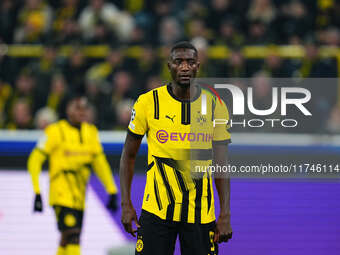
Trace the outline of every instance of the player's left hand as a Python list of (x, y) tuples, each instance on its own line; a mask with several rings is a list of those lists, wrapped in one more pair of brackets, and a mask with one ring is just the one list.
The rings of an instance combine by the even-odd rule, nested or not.
[(216, 226), (214, 238), (214, 242), (222, 243), (223, 242), (228, 242), (228, 240), (232, 238), (232, 229), (230, 223), (230, 214), (220, 214), (220, 215), (217, 221)]
[(115, 194), (111, 194), (109, 198), (108, 202), (106, 206), (108, 209), (114, 212), (118, 210), (117, 197), (117, 195)]
[(35, 212), (39, 212), (39, 213), (43, 211), (43, 207), (41, 195), (40, 194), (36, 194), (35, 196), (33, 210)]

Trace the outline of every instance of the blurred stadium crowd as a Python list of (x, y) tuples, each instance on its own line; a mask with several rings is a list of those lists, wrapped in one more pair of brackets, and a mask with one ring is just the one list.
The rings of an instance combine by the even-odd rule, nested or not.
[[(338, 63), (334, 56), (320, 58), (320, 48), (324, 46), (338, 49), (340, 42), (340, 1), (334, 0), (185, 0), (21, 0), (0, 0), (0, 45), (30, 44), (43, 45), (42, 57), (17, 57), (8, 54), (0, 49), (0, 128), (11, 129), (25, 129), (44, 128), (47, 124), (63, 116), (63, 101), (68, 94), (75, 91), (83, 90), (89, 98), (92, 105), (89, 111), (89, 121), (96, 123), (100, 129), (116, 130), (125, 129), (130, 118), (130, 111), (134, 101), (139, 94), (166, 83), (170, 79), (166, 65), (166, 57), (172, 44), (180, 40), (190, 40), (198, 48), (202, 65), (199, 75), (203, 77), (254, 77), (259, 81), (254, 83), (255, 96), (259, 102), (269, 98), (271, 91), (268, 86), (263, 85), (266, 78), (294, 77), (299, 78), (338, 77)], [(308, 132), (340, 132), (340, 110), (337, 106), (337, 83), (316, 92), (320, 96), (315, 104), (316, 117)], [(296, 58), (283, 58), (273, 51), (264, 58), (247, 58), (242, 48), (251, 45), (288, 45), (305, 47), (304, 57)], [(108, 45), (110, 49), (106, 57), (88, 57), (81, 48), (85, 45)], [(209, 52), (210, 46), (225, 46), (231, 51), (228, 58), (219, 57), (211, 58)], [(138, 57), (125, 53), (136, 45), (141, 47)], [(72, 45), (67, 56), (60, 54), (59, 48), (63, 45)]]

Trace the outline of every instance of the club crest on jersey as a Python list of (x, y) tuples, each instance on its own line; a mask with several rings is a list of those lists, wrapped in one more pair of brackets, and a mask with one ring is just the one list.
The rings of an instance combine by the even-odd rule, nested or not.
[(198, 122), (201, 126), (202, 125), (207, 122), (206, 116), (202, 115), (200, 111), (197, 112), (198, 114), (196, 118), (197, 124)]

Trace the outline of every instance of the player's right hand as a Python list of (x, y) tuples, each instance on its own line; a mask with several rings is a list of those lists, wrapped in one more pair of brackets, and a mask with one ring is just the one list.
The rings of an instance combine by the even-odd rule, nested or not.
[(122, 212), (121, 221), (124, 227), (125, 231), (129, 233), (134, 237), (136, 237), (136, 235), (137, 229), (133, 229), (132, 224), (133, 220), (134, 221), (137, 228), (141, 227), (140, 226), (138, 222), (137, 215), (132, 203), (125, 203), (127, 204), (122, 203)]
[(33, 211), (36, 212), (41, 212), (43, 211), (43, 207), (41, 195), (40, 194), (36, 194), (35, 197), (34, 203), (34, 207)]
[(216, 227), (215, 231), (214, 242), (222, 243), (223, 242), (228, 242), (228, 240), (232, 238), (232, 229), (230, 223), (230, 214), (220, 214), (216, 223)]

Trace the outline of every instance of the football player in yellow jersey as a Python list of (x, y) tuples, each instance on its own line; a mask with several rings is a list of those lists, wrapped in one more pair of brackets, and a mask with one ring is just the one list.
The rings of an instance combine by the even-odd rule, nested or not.
[[(195, 172), (193, 167), (197, 165), (206, 167), (215, 164), (222, 166), (227, 163), (227, 147), (230, 141), (230, 135), (226, 124), (213, 126), (213, 119), (219, 119), (230, 120), (226, 105), (212, 93), (195, 84), (191, 84), (191, 79), (195, 77), (200, 65), (195, 47), (188, 42), (180, 42), (173, 47), (170, 54), (168, 65), (172, 78), (172, 83), (160, 87), (141, 95), (134, 105), (120, 164), (120, 175), (122, 202), (122, 223), (126, 231), (133, 235), (137, 232), (136, 254), (173, 254), (176, 240), (179, 236), (182, 255), (218, 255), (218, 247), (217, 243), (226, 242), (231, 238), (232, 232), (230, 221), (230, 180), (223, 175), (214, 176), (220, 204), (220, 215), (215, 223), (215, 213), (212, 174), (208, 171)], [(147, 134), (148, 152), (148, 168), (141, 215), (138, 219), (130, 198), (135, 159), (142, 139)], [(137, 225), (137, 231), (132, 226), (133, 221)], [(202, 113), (202, 106), (203, 102), (206, 107)]]
[(107, 207), (113, 211), (117, 209), (116, 199), (117, 189), (112, 176), (110, 167), (103, 152), (103, 149), (99, 139), (97, 128), (93, 125), (86, 122), (88, 103), (86, 98), (80, 95), (71, 97), (66, 106), (67, 120), (61, 120), (48, 126), (45, 130), (45, 134), (38, 142), (28, 159), (28, 170), (31, 175), (35, 195), (34, 210), (40, 212), (43, 210), (39, 184), (39, 176), (44, 162), (48, 157), (49, 161), (49, 177), (50, 181), (49, 204), (54, 208), (57, 220), (58, 229), (61, 233), (61, 237), (57, 255), (80, 255), (80, 250), (79, 241), (81, 232), (83, 216), (83, 212), (85, 208), (85, 196), (87, 185), (91, 172), (90, 167), (92, 166), (96, 174), (104, 185), (106, 190), (110, 196)]

